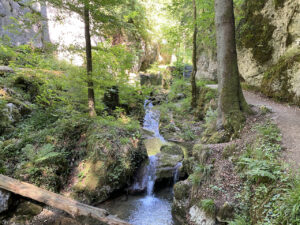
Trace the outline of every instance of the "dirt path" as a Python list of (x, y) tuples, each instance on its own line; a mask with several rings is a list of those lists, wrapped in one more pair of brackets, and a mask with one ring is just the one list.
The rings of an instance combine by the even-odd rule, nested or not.
[(283, 144), (286, 149), (284, 156), (285, 161), (289, 163), (296, 168), (300, 168), (300, 111), (299, 107), (294, 107), (284, 104), (277, 103), (271, 100), (254, 93), (244, 91), (245, 98), (249, 104), (256, 105), (264, 105), (272, 109), (272, 118), (277, 125), (280, 129), (283, 135)]

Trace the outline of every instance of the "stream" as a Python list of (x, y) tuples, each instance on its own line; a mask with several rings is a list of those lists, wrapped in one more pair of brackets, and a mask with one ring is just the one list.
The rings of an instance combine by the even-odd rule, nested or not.
[[(139, 194), (123, 196), (107, 201), (100, 205), (112, 214), (134, 225), (176, 225), (175, 221), (173, 220), (171, 211), (173, 196), (173, 188), (168, 186), (156, 191), (154, 191), (156, 171), (157, 156), (155, 155), (162, 145), (167, 143), (163, 137), (159, 134), (159, 127), (160, 111), (153, 109), (153, 105), (151, 101), (147, 100), (145, 102), (145, 108), (146, 112), (144, 118), (143, 129), (150, 132), (148, 136), (145, 144), (151, 147), (155, 151), (148, 151), (149, 161), (142, 169), (142, 175), (137, 175), (131, 188), (133, 190), (146, 190)], [(178, 179), (178, 171), (181, 166), (179, 162), (174, 171), (174, 184)]]

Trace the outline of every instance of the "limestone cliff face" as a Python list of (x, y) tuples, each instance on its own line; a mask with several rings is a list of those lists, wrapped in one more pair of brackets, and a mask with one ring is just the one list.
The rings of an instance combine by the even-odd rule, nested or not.
[(210, 53), (209, 52), (205, 50), (206, 51), (201, 50), (198, 55), (197, 68), (196, 78), (199, 79), (217, 80), (217, 69), (216, 54)]
[(257, 87), (265, 94), (276, 99), (290, 102), (299, 103), (300, 93), (300, 0), (263, 0), (258, 3), (255, 1), (245, 0), (245, 4), (243, 9), (244, 13), (244, 17), (239, 25), (237, 33), (238, 49), (238, 62), (241, 75), (246, 81), (249, 84)]
[[(26, 20), (26, 14), (37, 12), (41, 12), (45, 10), (45, 8), (40, 6), (39, 4), (35, 4), (29, 7), (25, 5), (26, 1), (1, 0), (0, 1), (0, 37), (6, 36), (10, 38), (13, 44), (18, 45), (24, 44), (29, 42), (33, 42), (36, 47), (42, 47), (44, 40), (49, 41), (48, 33), (44, 22), (42, 21), (36, 24), (28, 24), (29, 20)], [(23, 27), (21, 32), (20, 27)]]

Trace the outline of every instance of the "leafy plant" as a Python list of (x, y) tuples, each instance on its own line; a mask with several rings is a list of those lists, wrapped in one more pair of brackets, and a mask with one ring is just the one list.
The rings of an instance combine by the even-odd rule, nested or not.
[(200, 205), (200, 207), (204, 210), (207, 215), (214, 216), (216, 211), (216, 208), (214, 200), (210, 199), (203, 199), (205, 200), (201, 200)]

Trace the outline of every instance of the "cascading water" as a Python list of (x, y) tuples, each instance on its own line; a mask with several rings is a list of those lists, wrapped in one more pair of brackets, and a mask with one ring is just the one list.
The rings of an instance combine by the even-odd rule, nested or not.
[[(154, 193), (154, 189), (156, 176), (157, 156), (153, 154), (149, 156), (149, 163), (141, 169), (130, 190), (140, 192), (145, 190), (147, 194), (139, 195), (129, 195), (127, 201), (123, 201), (119, 199), (116, 199), (101, 206), (107, 209), (112, 213), (134, 225), (174, 225), (175, 223), (173, 220), (171, 210), (173, 196), (171, 186)], [(159, 139), (162, 143), (166, 142), (159, 132), (159, 123), (160, 111), (153, 109), (152, 101), (146, 100), (144, 105), (146, 113), (143, 126), (144, 129), (151, 132), (151, 134), (148, 138), (149, 144), (152, 145), (155, 139)], [(174, 167), (174, 182), (178, 181), (179, 173), (179, 168), (183, 165), (179, 163)]]
[(182, 163), (180, 162), (175, 166), (174, 170), (174, 174), (173, 181), (174, 185), (179, 179), (179, 174), (180, 176), (179, 172), (181, 171), (179, 171), (182, 166)]
[(161, 141), (165, 142), (165, 140), (159, 131), (159, 124), (160, 112), (157, 110), (153, 109), (153, 105), (151, 101), (150, 100), (146, 100), (144, 104), (145, 111), (146, 111), (144, 119), (143, 128), (144, 129), (149, 131), (153, 133), (153, 137), (155, 138), (159, 138)]
[(153, 195), (153, 191), (155, 183), (156, 173), (156, 164), (157, 160), (156, 156), (150, 156), (149, 159), (149, 163), (147, 167), (147, 175), (146, 175), (148, 179), (147, 180), (147, 195), (149, 196)]

